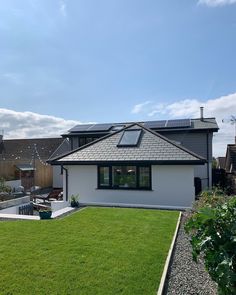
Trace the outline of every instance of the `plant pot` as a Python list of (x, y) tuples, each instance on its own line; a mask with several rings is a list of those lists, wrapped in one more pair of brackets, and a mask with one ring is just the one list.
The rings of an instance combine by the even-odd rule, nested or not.
[(41, 211), (43, 212), (39, 212), (40, 219), (51, 219), (52, 211)]
[(79, 202), (75, 201), (71, 201), (71, 207), (75, 207), (73, 208), (78, 207), (79, 207)]

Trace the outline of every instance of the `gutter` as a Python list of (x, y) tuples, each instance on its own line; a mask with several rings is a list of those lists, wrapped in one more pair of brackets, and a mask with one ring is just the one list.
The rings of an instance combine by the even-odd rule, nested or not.
[(208, 162), (204, 159), (200, 160), (175, 160), (177, 161), (171, 160), (121, 160), (120, 161), (114, 160), (110, 161), (103, 159), (105, 160), (98, 160), (88, 161), (84, 160), (60, 161), (55, 160), (50, 162), (48, 162), (52, 165), (100, 165), (107, 164), (107, 165), (111, 164), (115, 165), (116, 164), (123, 165), (132, 163), (132, 164), (159, 165), (203, 165)]

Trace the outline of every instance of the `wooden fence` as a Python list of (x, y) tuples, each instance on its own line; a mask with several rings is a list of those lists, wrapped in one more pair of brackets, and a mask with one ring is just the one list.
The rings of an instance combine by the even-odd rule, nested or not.
[[(53, 175), (52, 166), (50, 165), (44, 165), (38, 160), (36, 160), (35, 163), (36, 170), (35, 171), (35, 185), (42, 187), (45, 187), (52, 186), (53, 179)], [(28, 163), (26, 159), (26, 161), (19, 160), (17, 159), (13, 161), (11, 160), (1, 160), (0, 158), (0, 177), (2, 177), (9, 180), (10, 179), (15, 179), (16, 177), (17, 172), (16, 165), (19, 164), (23, 164)]]

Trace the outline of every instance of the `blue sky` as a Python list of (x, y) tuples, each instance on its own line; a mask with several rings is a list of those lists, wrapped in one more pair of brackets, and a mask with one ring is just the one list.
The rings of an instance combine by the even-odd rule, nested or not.
[[(166, 119), (170, 118), (198, 116), (199, 105), (204, 105), (206, 113), (219, 119), (236, 114), (236, 5), (234, 0), (186, 0), (178, 1), (160, 0), (102, 0), (98, 1), (84, 0), (2, 0), (0, 8), (0, 106), (5, 115), (8, 110), (19, 113), (28, 112), (59, 118), (71, 123), (78, 122), (107, 122)], [(225, 140), (232, 140), (231, 132)], [(225, 109), (221, 112), (222, 103)]]

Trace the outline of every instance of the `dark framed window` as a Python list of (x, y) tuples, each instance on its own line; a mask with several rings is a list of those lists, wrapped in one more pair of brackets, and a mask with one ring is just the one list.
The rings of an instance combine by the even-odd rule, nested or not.
[(151, 190), (151, 166), (138, 165), (134, 165), (130, 164), (131, 165), (116, 165), (98, 166), (98, 188), (120, 189)]
[(92, 136), (87, 137), (83, 136), (81, 138), (81, 136), (78, 138), (79, 142), (79, 147), (80, 147), (93, 141), (99, 138), (100, 137), (95, 136), (91, 137)]
[(137, 146), (139, 142), (141, 137), (142, 131), (141, 129), (132, 129), (130, 130), (125, 130), (122, 135), (118, 144), (117, 147), (130, 147)]
[(100, 165), (98, 174), (99, 186), (102, 187), (110, 187), (110, 168), (106, 166), (101, 166)]
[(146, 166), (141, 166), (143, 167), (139, 167), (139, 187), (141, 188), (145, 188), (150, 187), (150, 167)]
[(86, 138), (84, 137), (79, 137), (79, 147), (80, 147), (86, 144)]
[(112, 166), (112, 187), (123, 188), (136, 188), (137, 186), (137, 170), (136, 166)]
[(87, 137), (86, 140), (86, 144), (92, 142), (93, 141), (93, 137)]

